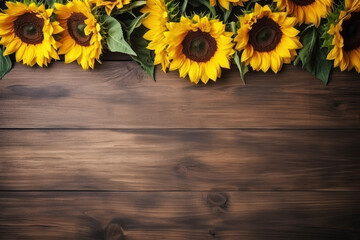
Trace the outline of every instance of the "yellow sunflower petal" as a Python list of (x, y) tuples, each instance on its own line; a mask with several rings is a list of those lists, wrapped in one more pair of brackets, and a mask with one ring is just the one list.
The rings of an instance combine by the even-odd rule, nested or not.
[[(85, 69), (94, 68), (95, 59), (99, 59), (102, 52), (102, 46), (101, 42), (103, 37), (100, 35), (101, 27), (91, 10), (91, 2), (78, 0), (71, 0), (66, 5), (60, 4), (55, 4), (55, 12), (58, 16), (60, 27), (64, 29), (61, 40), (60, 41), (61, 45), (59, 48), (59, 54), (65, 54), (65, 63), (69, 63), (75, 61)], [(67, 29), (73, 19), (72, 16), (81, 16), (83, 20), (79, 23), (85, 24), (84, 32), (84, 36), (80, 36), (75, 34), (70, 34), (69, 31), (78, 31), (78, 30), (75, 24), (75, 29)], [(58, 57), (56, 53), (52, 52), (53, 58)]]
[(349, 29), (345, 29), (351, 26), (358, 23), (351, 23), (358, 20), (358, 14), (360, 14), (360, 1), (358, 0), (345, 1), (346, 10), (340, 12), (340, 14), (336, 22), (332, 24), (327, 32), (332, 36), (332, 48), (327, 57), (328, 60), (334, 60), (333, 67), (339, 67), (341, 71), (350, 70), (354, 68), (359, 72), (360, 57), (360, 53), (359, 36), (346, 34)]
[[(23, 61), (23, 63), (32, 66), (37, 63), (40, 67), (52, 60), (49, 56), (51, 52), (56, 52), (57, 44), (52, 34), (61, 32), (63, 30), (56, 27), (57, 22), (51, 22), (50, 20), (53, 10), (51, 9), (45, 9), (44, 4), (39, 4), (31, 3), (28, 5), (18, 2), (13, 3), (8, 1), (6, 4), (8, 8), (4, 12), (0, 14), (0, 31), (1, 43), (6, 49), (4, 55), (15, 53), (15, 57), (17, 62)], [(30, 38), (27, 32), (21, 32), (22, 27), (18, 25), (24, 23), (30, 24), (36, 30)]]
[(164, 32), (160, 39), (155, 39), (149, 44), (148, 48), (155, 49), (155, 53), (158, 55), (158, 49), (165, 53), (170, 65), (169, 70), (171, 71), (179, 69), (179, 75), (183, 78), (188, 75), (192, 83), (197, 83), (201, 80), (203, 83), (207, 83), (210, 78), (214, 81), (221, 75), (221, 68), (230, 68), (230, 62), (229, 60), (234, 53), (231, 33), (225, 31), (225, 25), (217, 19), (210, 20), (206, 17), (202, 17), (195, 15), (191, 19), (183, 16), (179, 22), (172, 22), (167, 24), (168, 31)]
[(303, 23), (309, 24), (312, 23), (319, 27), (321, 18), (325, 18), (330, 11), (334, 0), (317, 0), (304, 2), (300, 2), (292, 0), (275, 0), (277, 3), (277, 7), (281, 10), (285, 10), (291, 16), (295, 17), (299, 25)]
[[(250, 66), (257, 71), (261, 70), (265, 72), (271, 68), (272, 71), (276, 73), (282, 68), (283, 63), (289, 63), (294, 59), (297, 54), (295, 50), (303, 47), (299, 40), (299, 31), (294, 28), (297, 20), (293, 17), (287, 17), (286, 13), (280, 12), (272, 12), (269, 6), (262, 6), (256, 3), (253, 13), (246, 13), (243, 17), (240, 17), (241, 26), (235, 39), (236, 44), (235, 49), (239, 51), (243, 50), (241, 57), (241, 61)], [(274, 32), (274, 35), (268, 35), (267, 32)], [(284, 6), (283, 2), (278, 2), (279, 5)]]
[(20, 39), (16, 39), (10, 43), (6, 46), (6, 49), (3, 54), (5, 56), (13, 53), (17, 51), (22, 43)]

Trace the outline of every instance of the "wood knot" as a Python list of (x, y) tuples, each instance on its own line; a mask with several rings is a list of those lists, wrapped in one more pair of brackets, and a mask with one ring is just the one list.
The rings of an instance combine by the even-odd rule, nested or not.
[(227, 194), (225, 193), (218, 192), (216, 193), (209, 193), (207, 196), (207, 204), (212, 208), (217, 208), (221, 210), (226, 210), (229, 206), (229, 198)]
[(105, 229), (105, 239), (108, 240), (125, 240), (125, 234), (123, 228), (118, 224), (114, 223), (109, 223)]
[(209, 230), (209, 234), (212, 238), (216, 238), (216, 231), (212, 230), (212, 229)]

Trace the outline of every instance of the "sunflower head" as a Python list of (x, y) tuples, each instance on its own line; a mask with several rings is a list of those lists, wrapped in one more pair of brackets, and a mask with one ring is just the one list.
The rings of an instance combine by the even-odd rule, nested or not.
[(69, 63), (76, 60), (81, 65), (83, 69), (94, 68), (95, 59), (99, 61), (102, 50), (102, 46), (101, 42), (102, 38), (100, 31), (101, 27), (94, 15), (92, 13), (88, 1), (74, 0), (69, 2), (65, 5), (55, 3), (55, 13), (57, 14), (61, 27), (65, 28), (60, 41), (62, 45), (59, 49), (59, 54), (65, 54), (65, 63)]
[(154, 50), (155, 54), (154, 65), (161, 64), (164, 73), (169, 65), (169, 60), (167, 56), (166, 49), (166, 44), (164, 40), (165, 38), (164, 33), (168, 30), (166, 25), (170, 19), (166, 5), (164, 0), (148, 0), (145, 7), (140, 11), (144, 13), (148, 13), (148, 15), (142, 23), (145, 27), (149, 29), (143, 37), (150, 42), (147, 48), (151, 50)]
[(209, 79), (216, 81), (217, 78), (221, 76), (221, 68), (230, 68), (229, 60), (233, 53), (232, 33), (225, 31), (225, 25), (217, 19), (210, 20), (207, 16), (203, 17), (196, 15), (191, 18), (182, 17), (180, 22), (171, 22), (167, 24), (169, 30), (165, 34), (165, 41), (168, 46), (167, 49), (168, 56), (171, 61), (169, 69), (170, 71), (179, 69), (180, 77), (185, 78), (188, 74), (191, 82), (197, 83), (201, 80), (203, 83), (207, 83)]
[(251, 65), (252, 68), (257, 71), (261, 70), (265, 72), (270, 68), (276, 73), (281, 69), (283, 63), (289, 63), (297, 56), (296, 49), (302, 48), (302, 45), (299, 41), (298, 30), (293, 27), (296, 23), (296, 19), (292, 17), (287, 17), (286, 12), (272, 12), (268, 5), (263, 7), (258, 4), (256, 4), (253, 12), (240, 17), (240, 28), (235, 39), (237, 43), (235, 48), (240, 51), (242, 51), (241, 60), (243, 62), (247, 65)]
[[(249, 0), (218, 0), (219, 3), (222, 7), (228, 10), (229, 10), (230, 6), (230, 4), (242, 6), (244, 6), (243, 3)], [(217, 1), (217, 0), (210, 0), (210, 4), (211, 6), (215, 6)]]
[(337, 18), (330, 18), (329, 21), (327, 32), (325, 35), (325, 39), (328, 44), (331, 40), (330, 50), (331, 49), (327, 57), (328, 60), (334, 60), (334, 67), (340, 67), (341, 71), (348, 70), (355, 68), (357, 72), (360, 72), (360, 0), (345, 0), (345, 6), (340, 6), (340, 11), (335, 11)]
[(53, 10), (48, 8), (47, 11), (42, 3), (39, 7), (34, 3), (28, 5), (18, 2), (6, 2), (7, 9), (2, 13), (0, 13), (0, 44), (6, 47), (4, 55), (8, 55), (16, 52), (16, 62), (24, 61), (22, 63), (32, 66), (36, 63), (40, 66), (46, 65), (53, 59), (59, 59), (56, 50), (59, 44), (54, 40), (54, 35), (63, 31), (58, 22), (54, 22), (50, 20)]
[(95, 4), (97, 7), (101, 7), (104, 6), (106, 11), (107, 15), (110, 15), (112, 11), (115, 7), (118, 9), (124, 8), (123, 7), (131, 2), (131, 0), (90, 0), (90, 2)]
[(277, 7), (281, 10), (286, 10), (290, 16), (296, 17), (298, 21), (298, 25), (304, 23), (309, 24), (313, 23), (317, 28), (321, 22), (321, 18), (325, 18), (330, 11), (331, 11), (331, 7), (333, 3), (333, 0), (275, 0), (277, 3)]

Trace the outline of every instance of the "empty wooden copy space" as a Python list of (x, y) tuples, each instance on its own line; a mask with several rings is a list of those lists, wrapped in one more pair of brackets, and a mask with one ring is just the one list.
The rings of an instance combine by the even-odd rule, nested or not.
[(333, 72), (330, 84), (326, 86), (302, 69), (288, 65), (278, 74), (252, 72), (246, 75), (247, 85), (243, 85), (236, 69), (224, 71), (222, 80), (206, 85), (193, 85), (186, 79), (180, 79), (177, 72), (165, 74), (157, 69), (157, 83), (149, 77), (135, 63), (125, 58), (116, 58), (96, 66), (96, 70), (84, 71), (76, 64), (52, 63), (48, 69), (31, 68), (18, 64), (0, 83), (0, 239), (9, 240), (156, 240), (160, 239), (179, 240), (225, 239), (244, 240), (360, 240), (360, 76), (355, 72)]

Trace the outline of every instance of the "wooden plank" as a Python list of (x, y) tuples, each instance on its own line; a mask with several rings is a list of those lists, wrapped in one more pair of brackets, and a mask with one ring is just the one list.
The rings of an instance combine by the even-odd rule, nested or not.
[(0, 83), (0, 127), (5, 128), (172, 128), (340, 128), (360, 128), (360, 75), (353, 71), (341, 73), (335, 70), (332, 81), (327, 87), (302, 69), (287, 65), (280, 74), (266, 74), (254, 72), (247, 75), (248, 85), (243, 85), (236, 70), (224, 71), (223, 77), (216, 84), (194, 85), (187, 80), (178, 78), (178, 74), (173, 72), (166, 75), (158, 70), (156, 84), (135, 63), (126, 62), (106, 62), (92, 71), (83, 71), (75, 64), (53, 63), (49, 69), (29, 68), (17, 63), (14, 68)]
[(98, 130), (57, 130), (32, 130), (18, 131), (0, 130), (0, 190), (101, 190), (146, 191), (182, 190), (205, 191), (216, 189), (231, 190), (314, 190), (333, 191), (360, 190), (360, 152), (359, 143), (360, 131), (310, 130), (304, 131), (216, 130), (155, 130), (118, 130), (114, 131)]
[(284, 240), (292, 239), (297, 240), (313, 239), (322, 240), (345, 240), (360, 239), (359, 221), (360, 213), (359, 192), (347, 192), (343, 193), (331, 192), (316, 193), (302, 192), (275, 193), (223, 192), (175, 192), (145, 193), (137, 192), (103, 193), (70, 192), (20, 193), (3, 192), (0, 197), (0, 207), (2, 211), (0, 218), (0, 233), (2, 239), (43, 240), (83, 239), (88, 240), (117, 240), (192, 239), (242, 239), (261, 240), (265, 239)]

